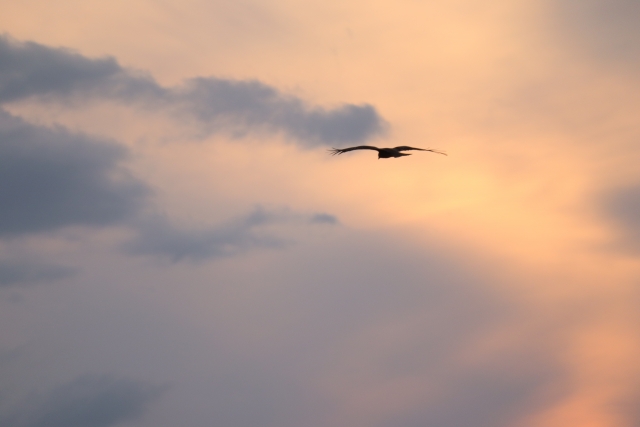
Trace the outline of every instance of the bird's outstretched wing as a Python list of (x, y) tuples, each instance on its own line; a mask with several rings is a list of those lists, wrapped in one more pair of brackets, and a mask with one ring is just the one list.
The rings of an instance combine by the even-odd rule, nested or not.
[(427, 151), (435, 153), (444, 155), (448, 155), (444, 152), (438, 150), (432, 149), (426, 149), (418, 148), (407, 146), (399, 146), (394, 148), (395, 150), (400, 151), (416, 150), (423, 151)]
[(378, 151), (380, 149), (379, 148), (372, 146), (366, 146), (362, 145), (364, 146), (357, 146), (340, 149), (333, 148), (329, 150), (332, 154), (333, 155), (341, 154), (347, 152), (355, 150), (365, 149)]

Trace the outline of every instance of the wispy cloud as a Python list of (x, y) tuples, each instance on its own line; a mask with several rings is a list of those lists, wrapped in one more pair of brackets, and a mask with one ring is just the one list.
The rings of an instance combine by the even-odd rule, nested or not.
[(301, 221), (312, 224), (337, 224), (337, 219), (333, 216), (326, 214), (301, 215), (286, 211), (271, 211), (258, 207), (249, 213), (238, 217), (217, 227), (213, 227), (197, 229), (192, 228), (188, 229), (177, 227), (164, 217), (160, 216), (150, 217), (144, 217), (135, 222), (134, 228), (136, 233), (134, 238), (123, 245), (124, 249), (130, 253), (140, 255), (152, 255), (165, 257), (175, 262), (187, 259), (196, 261), (213, 258), (227, 257), (239, 254), (255, 248), (276, 248), (285, 246), (287, 241), (265, 231), (264, 227), (275, 224), (289, 224)]
[(338, 218), (335, 216), (330, 214), (324, 213), (317, 213), (313, 215), (312, 215), (310, 219), (308, 220), (312, 223), (323, 224), (338, 224), (339, 222)]

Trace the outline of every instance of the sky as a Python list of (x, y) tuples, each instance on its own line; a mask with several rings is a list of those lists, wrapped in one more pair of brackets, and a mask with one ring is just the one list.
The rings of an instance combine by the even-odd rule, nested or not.
[[(10, 427), (460, 427), (634, 427), (640, 425), (640, 135), (640, 4), (634, 0), (379, 0), (342, 2), (331, 0), (114, 0), (0, 1), (0, 425)], [(399, 159), (377, 159), (374, 151), (356, 151), (332, 157), (327, 149), (363, 144), (391, 147), (405, 145), (446, 151), (448, 157), (421, 151)]]

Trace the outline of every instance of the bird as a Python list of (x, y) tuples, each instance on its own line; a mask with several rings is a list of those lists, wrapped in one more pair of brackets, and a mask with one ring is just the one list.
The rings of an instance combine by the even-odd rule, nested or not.
[(407, 146), (400, 146), (392, 148), (380, 148), (373, 146), (361, 145), (363, 146), (357, 146), (340, 149), (332, 148), (328, 151), (330, 151), (332, 155), (337, 155), (345, 153), (350, 151), (357, 150), (374, 150), (378, 152), (378, 159), (385, 158), (398, 158), (403, 156), (407, 156), (412, 155), (407, 153), (403, 153), (403, 151), (415, 150), (423, 151), (427, 151), (439, 154), (446, 155), (446, 153), (438, 150), (432, 149), (428, 149), (418, 148)]

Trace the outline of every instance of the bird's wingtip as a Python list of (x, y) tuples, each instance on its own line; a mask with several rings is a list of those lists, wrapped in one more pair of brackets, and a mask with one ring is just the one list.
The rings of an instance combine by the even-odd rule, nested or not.
[(431, 152), (443, 155), (448, 156), (448, 154), (446, 152), (438, 150), (433, 149), (429, 149), (428, 151), (432, 151)]

